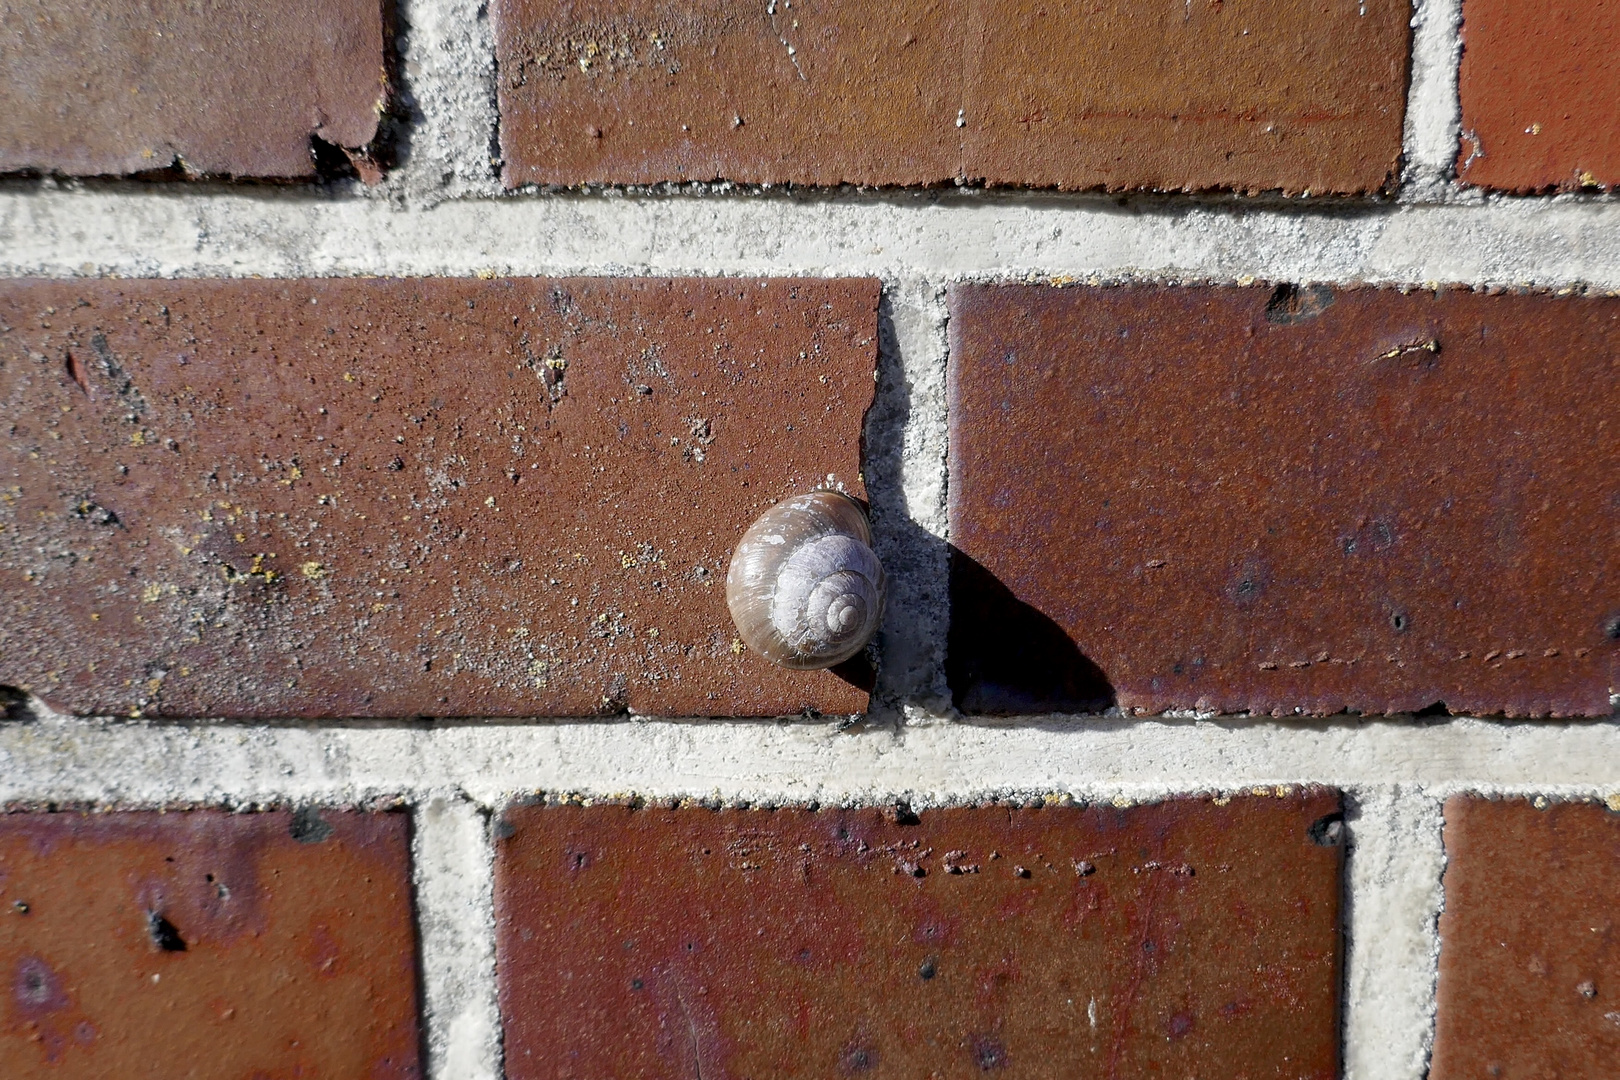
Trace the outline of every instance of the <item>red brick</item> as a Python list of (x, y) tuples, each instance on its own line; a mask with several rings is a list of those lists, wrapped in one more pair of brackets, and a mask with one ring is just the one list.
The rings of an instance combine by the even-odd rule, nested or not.
[(0, 970), (6, 1001), (0, 1012), (0, 1070), (9, 1080), (172, 1077), (227, 1078), (319, 1076), (404, 1080), (421, 1076), (407, 816), (400, 814), (305, 810), (296, 813), (22, 813), (0, 816)]
[(1445, 908), (1440, 920), (1441, 945), (1438, 1013), (1432, 1079), (1557, 1077), (1561, 1080), (1600, 1080), (1614, 1076), (1620, 1057), (1620, 929), (1615, 898), (1620, 892), (1620, 815), (1597, 804), (1532, 802), (1455, 796), (1445, 809)]
[(852, 4), (805, 0), (742, 4), (729, 0), (677, 5), (660, 0), (495, 0), (502, 143), (506, 184), (647, 183), (723, 179), (754, 183), (906, 185), (970, 181), (1071, 189), (1210, 189), (1365, 192), (1392, 184), (1401, 150), (1410, 8), (1406, 0), (1327, 5), (1313, 0), (1191, 0), (1185, 4), (1058, 4), (1011, 0), (967, 4), (897, 0)]
[(1464, 48), (1459, 74), (1463, 129), (1457, 168), (1463, 182), (1520, 192), (1620, 185), (1620, 72), (1613, 59), (1620, 46), (1620, 8), (1613, 3), (1558, 0), (1464, 0), (1462, 33)]
[(9, 609), (0, 623), (0, 677), (75, 712), (186, 716), (578, 715), (623, 712), (699, 715), (863, 712), (869, 696), (830, 672), (786, 672), (742, 650), (725, 605), (724, 576), (732, 545), (764, 506), (835, 477), (858, 493), (862, 420), (873, 393), (878, 285), (873, 281), (377, 280), (9, 282), (0, 287), (0, 585)]
[(1340, 874), (1336, 795), (1314, 791), (1273, 798), (1185, 799), (1131, 808), (990, 806), (921, 811), (532, 806), (508, 809), (497, 828), (496, 892), (499, 976), (507, 1075), (511, 1080), (667, 1076), (969, 1076), (1004, 1068), (1009, 1076), (1244, 1076), (1254, 1080), (1325, 1080), (1337, 1076)]
[(0, 69), (0, 171), (30, 170), (81, 175), (144, 173), (174, 168), (190, 173), (264, 177), (308, 177), (315, 174), (314, 139), (347, 151), (364, 178), (379, 177), (370, 151), (387, 98), (384, 5), (378, 0), (217, 0), (204, 4), (179, 0), (23, 0), (5, 7)]
[(955, 557), (949, 666), (957, 701), (967, 711), (1022, 712), (1104, 706), (1272, 713), (1406, 712), (1442, 703), (1456, 713), (1607, 716), (1620, 653), (1620, 550), (1613, 541), (1619, 496), (1620, 300), (1537, 295), (1215, 287), (960, 287), (952, 296), (950, 525)]

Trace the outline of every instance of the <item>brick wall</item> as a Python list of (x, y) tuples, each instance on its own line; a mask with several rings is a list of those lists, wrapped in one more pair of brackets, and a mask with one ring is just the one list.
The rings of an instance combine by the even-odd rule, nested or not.
[[(1620, 31), (1602, 5), (1258, 0), (1151, 4), (403, 1), (396, 4), (12, 4), (0, 22), (0, 517), (0, 1058), (5, 1076), (272, 1076), (906, 1076), (1603, 1077), (1620, 1055), (1620, 963), (1611, 897), (1620, 885), (1620, 407), (1620, 217), (1608, 45)], [(775, 668), (741, 645), (723, 603), (726, 559), (745, 525), (782, 497), (828, 483), (865, 498), (890, 584), (888, 617), (864, 665), (806, 673)]]

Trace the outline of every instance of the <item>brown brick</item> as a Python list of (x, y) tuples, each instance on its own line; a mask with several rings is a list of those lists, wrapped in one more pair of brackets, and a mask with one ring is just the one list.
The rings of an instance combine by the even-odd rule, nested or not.
[(1620, 926), (1615, 899), (1620, 892), (1620, 815), (1597, 804), (1546, 804), (1539, 810), (1528, 801), (1456, 797), (1447, 802), (1445, 814), (1445, 907), (1441, 919), (1439, 1003), (1432, 1080), (1557, 1077), (1561, 1080), (1602, 1080), (1613, 1076), (1620, 1057)]
[(502, 146), (507, 184), (647, 183), (702, 180), (810, 184), (914, 185), (967, 181), (1073, 189), (1209, 189), (1366, 192), (1391, 183), (1401, 149), (1410, 11), (1408, 0), (1369, 0), (1360, 6), (1295, 0), (1086, 5), (1005, 0), (968, 4), (916, 0), (669, 3), (665, 0), (495, 0)]
[(15, 814), (0, 816), (0, 971), (6, 1000), (0, 1011), (0, 1070), (9, 1080), (119, 1078), (367, 1077), (376, 1080), (407, 1080), (420, 1076), (415, 954), (410, 885), (408, 820), (404, 815), (305, 810), (296, 813), (183, 812)]
[(0, 29), (5, 39), (0, 61), (0, 171), (32, 170), (79, 175), (144, 173), (174, 168), (189, 173), (266, 177), (307, 177), (315, 174), (314, 139), (348, 151), (363, 178), (379, 176), (369, 152), (387, 96), (384, 11), (380, 0), (218, 0), (205, 4), (179, 0), (20, 0), (7, 4)]
[(1620, 45), (1620, 14), (1612, 3), (1553, 0), (1465, 0), (1463, 7), (1463, 55), (1458, 76), (1463, 128), (1458, 161), (1459, 176), (1467, 183), (1521, 192), (1620, 185), (1620, 70), (1613, 58)]
[(25, 686), (70, 711), (175, 716), (513, 715), (857, 713), (868, 695), (827, 672), (787, 672), (749, 654), (737, 643), (723, 594), (726, 565), (735, 539), (765, 505), (834, 477), (859, 492), (861, 421), (873, 394), (878, 286), (874, 281), (376, 280), (11, 282), (0, 286), (0, 588), (0, 682)]
[(1187, 799), (1136, 807), (965, 808), (938, 810), (729, 810), (559, 806), (510, 808), (497, 829), (496, 940), (508, 1077), (794, 1076), (965, 1077), (1004, 1070), (1004, 1076), (1244, 1076), (1254, 1080), (1327, 1080), (1336, 1076), (1341, 851), (1335, 794), (1314, 791), (1273, 798)]
[(956, 700), (967, 711), (1016, 712), (1102, 707), (1303, 713), (1414, 711), (1442, 702), (1454, 712), (1519, 715), (1607, 715), (1620, 652), (1620, 549), (1613, 543), (1620, 497), (1619, 299), (1314, 288), (1072, 288), (970, 286), (952, 294), (950, 525), (955, 556), (949, 665)]

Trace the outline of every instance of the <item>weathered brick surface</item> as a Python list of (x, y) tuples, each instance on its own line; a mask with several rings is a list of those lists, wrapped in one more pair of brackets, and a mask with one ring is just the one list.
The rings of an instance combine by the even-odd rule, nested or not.
[(956, 555), (949, 668), (958, 703), (970, 711), (1010, 712), (1120, 706), (1269, 712), (1414, 711), (1442, 702), (1454, 712), (1519, 715), (1607, 715), (1620, 652), (1620, 550), (1614, 542), (1619, 494), (1620, 300), (1363, 289), (970, 287), (952, 294), (950, 525)]
[(874, 281), (378, 280), (9, 282), (0, 288), (0, 677), (77, 712), (232, 716), (694, 714), (856, 713), (868, 696), (829, 672), (787, 672), (747, 653), (736, 639), (723, 594), (727, 558), (741, 531), (765, 505), (833, 478), (859, 492), (861, 421), (874, 389), (877, 286)]
[(1597, 804), (1535, 804), (1523, 799), (1494, 800), (1455, 796), (1445, 809), (1445, 908), (1440, 920), (1441, 941), (1438, 1015), (1432, 1071), (1433, 1080), (1552, 1077), (1562, 1080), (1596, 1080), (1614, 1076), (1620, 1057), (1620, 893), (1620, 814)]
[(312, 138), (349, 150), (362, 176), (376, 178), (376, 165), (367, 157), (386, 98), (384, 6), (377, 0), (218, 0), (205, 4), (175, 0), (10, 0), (0, 13), (0, 171), (31, 170), (83, 175), (140, 173), (176, 168), (195, 173), (264, 177), (307, 177), (315, 173)]
[(1620, 46), (1620, 11), (1613, 3), (1558, 0), (1465, 0), (1463, 7), (1463, 55), (1458, 79), (1463, 123), (1457, 170), (1466, 183), (1521, 192), (1620, 185), (1620, 68), (1613, 59)]
[(1188, 799), (1137, 807), (970, 808), (905, 812), (873, 810), (730, 810), (560, 806), (509, 808), (497, 828), (498, 961), (507, 1074), (510, 1078), (713, 1076), (1224, 1076), (1325, 1080), (1337, 1075), (1340, 872), (1336, 795), (1314, 791), (1270, 798)]
[(893, 185), (970, 181), (1065, 188), (1256, 189), (1362, 193), (1390, 183), (1401, 150), (1410, 5), (1404, 0), (1326, 5), (1305, 0), (1086, 5), (1008, 0), (969, 4), (894, 0), (849, 5), (823, 0), (675, 4), (660, 0), (496, 0), (502, 148), (508, 185), (727, 179), (745, 182)]
[(414, 929), (410, 888), (408, 820), (404, 815), (305, 810), (298, 813), (233, 814), (217, 812), (0, 815), (0, 973), (5, 1001), (0, 1008), (0, 1072), (10, 1080), (120, 1078), (366, 1077), (375, 1080), (407, 1080), (420, 1076)]

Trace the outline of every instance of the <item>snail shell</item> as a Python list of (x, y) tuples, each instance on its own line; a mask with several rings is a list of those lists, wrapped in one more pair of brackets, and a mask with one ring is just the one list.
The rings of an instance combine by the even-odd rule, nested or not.
[(861, 651), (876, 632), (883, 617), (886, 578), (871, 545), (870, 528), (864, 511), (853, 499), (833, 491), (820, 491), (786, 500), (766, 511), (745, 531), (733, 554), (727, 575), (727, 603), (744, 643), (770, 660), (787, 668), (802, 670), (832, 667)]

